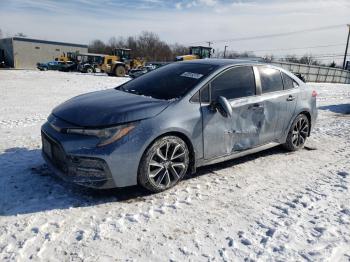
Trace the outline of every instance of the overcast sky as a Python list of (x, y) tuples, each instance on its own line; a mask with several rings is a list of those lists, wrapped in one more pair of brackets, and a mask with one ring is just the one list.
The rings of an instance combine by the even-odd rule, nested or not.
[[(171, 1), (157, 0), (128, 0), (123, 1), (111, 0), (78, 0), (74, 1), (66, 0), (57, 1), (43, 0), (0, 0), (0, 28), (5, 36), (10, 36), (20, 31), (33, 38), (79, 43), (87, 43), (96, 38), (106, 41), (112, 36), (123, 36), (136, 35), (145, 30), (157, 33), (161, 39), (171, 43), (177, 42), (185, 45), (198, 44), (203, 44), (207, 41), (214, 41), (213, 47), (218, 50), (223, 50), (226, 44), (229, 50), (241, 51), (248, 50), (254, 50), (257, 55), (272, 53), (276, 55), (294, 54), (301, 55), (307, 53), (311, 53), (315, 55), (339, 55), (344, 52), (347, 33), (346, 24), (350, 24), (350, 0), (208, 0), (175, 0)], [(333, 26), (332, 28), (282, 36), (266, 37), (255, 39), (243, 39), (254, 36), (270, 35)], [(307, 48), (295, 49), (293, 48), (332, 45), (328, 47)], [(271, 49), (289, 49), (285, 50), (264, 51)]]

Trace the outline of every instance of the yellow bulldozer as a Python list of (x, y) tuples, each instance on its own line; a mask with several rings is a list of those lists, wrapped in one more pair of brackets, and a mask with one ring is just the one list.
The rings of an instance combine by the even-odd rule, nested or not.
[(202, 59), (209, 58), (211, 57), (212, 49), (211, 47), (199, 46), (191, 46), (189, 49), (189, 54), (185, 55), (178, 56), (176, 57), (176, 61), (184, 61), (189, 60)]
[(118, 48), (113, 51), (113, 55), (106, 55), (104, 61), (104, 62), (101, 66), (101, 71), (106, 73), (111, 76), (123, 77), (131, 69), (136, 69), (145, 65), (145, 61), (143, 59), (137, 58), (132, 59), (131, 56), (131, 49), (123, 48)]

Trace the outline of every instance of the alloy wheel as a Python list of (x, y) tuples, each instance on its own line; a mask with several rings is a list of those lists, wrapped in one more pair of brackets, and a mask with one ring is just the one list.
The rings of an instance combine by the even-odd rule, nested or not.
[(292, 141), (293, 145), (297, 147), (301, 147), (305, 142), (309, 132), (309, 125), (307, 119), (303, 118), (300, 118), (295, 124), (292, 133)]
[(181, 144), (174, 141), (166, 141), (157, 148), (151, 157), (148, 168), (148, 176), (150, 180), (155, 186), (163, 188), (167, 188), (174, 184), (182, 178), (187, 169), (188, 164), (186, 160), (186, 148)]

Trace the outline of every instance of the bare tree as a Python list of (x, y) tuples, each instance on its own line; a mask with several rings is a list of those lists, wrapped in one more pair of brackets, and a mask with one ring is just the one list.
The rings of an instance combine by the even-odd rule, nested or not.
[(176, 43), (170, 46), (171, 50), (174, 55), (174, 56), (178, 56), (185, 55), (189, 53), (189, 48), (183, 45)]
[(335, 68), (336, 66), (336, 65), (335, 61), (333, 61), (327, 66)]
[(96, 39), (97, 40), (93, 40), (89, 45), (89, 52), (96, 53), (102, 53), (102, 54), (106, 53), (106, 46), (104, 42), (100, 40)]
[(313, 57), (315, 56), (308, 54), (306, 54), (299, 58), (295, 55), (288, 55), (284, 58), (280, 59), (283, 61), (295, 63), (305, 64), (312, 65), (325, 65), (323, 64), (315, 58)]
[(272, 54), (268, 54), (262, 57), (262, 58), (264, 62), (270, 63), (274, 60), (274, 56)]
[(16, 33), (15, 36), (18, 37), (29, 37), (27, 35), (22, 32), (18, 32), (20, 33)]
[[(253, 52), (245, 51), (244, 52), (232, 51), (227, 50), (225, 56), (225, 58), (229, 59), (246, 58), (255, 58), (256, 56)], [(222, 51), (216, 50), (216, 57), (219, 58), (224, 58), (224, 51)]]
[(120, 38), (113, 37), (106, 43), (100, 40), (96, 40), (92, 41), (89, 45), (89, 52), (93, 52), (109, 54), (113, 54), (114, 48), (130, 48), (132, 51), (132, 58), (141, 57), (149, 61), (171, 61), (175, 58), (172, 51), (168, 44), (160, 40), (159, 36), (152, 32), (145, 31), (138, 36), (134, 37), (130, 36), (126, 39), (119, 37)]

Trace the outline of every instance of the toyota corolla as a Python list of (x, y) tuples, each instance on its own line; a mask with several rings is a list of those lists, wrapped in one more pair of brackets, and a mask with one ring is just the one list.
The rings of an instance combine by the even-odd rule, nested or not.
[(195, 172), (198, 167), (235, 158), (282, 144), (287, 150), (295, 151), (302, 148), (314, 125), (317, 116), (316, 101), (316, 92), (288, 71), (271, 65), (241, 60), (227, 60), (207, 59), (172, 63), (139, 77), (113, 89), (80, 95), (67, 101), (55, 108), (42, 128), (43, 157), (54, 173), (66, 180), (89, 187), (100, 188), (124, 187), (138, 184), (153, 192), (160, 192), (177, 184), (184, 176)]

